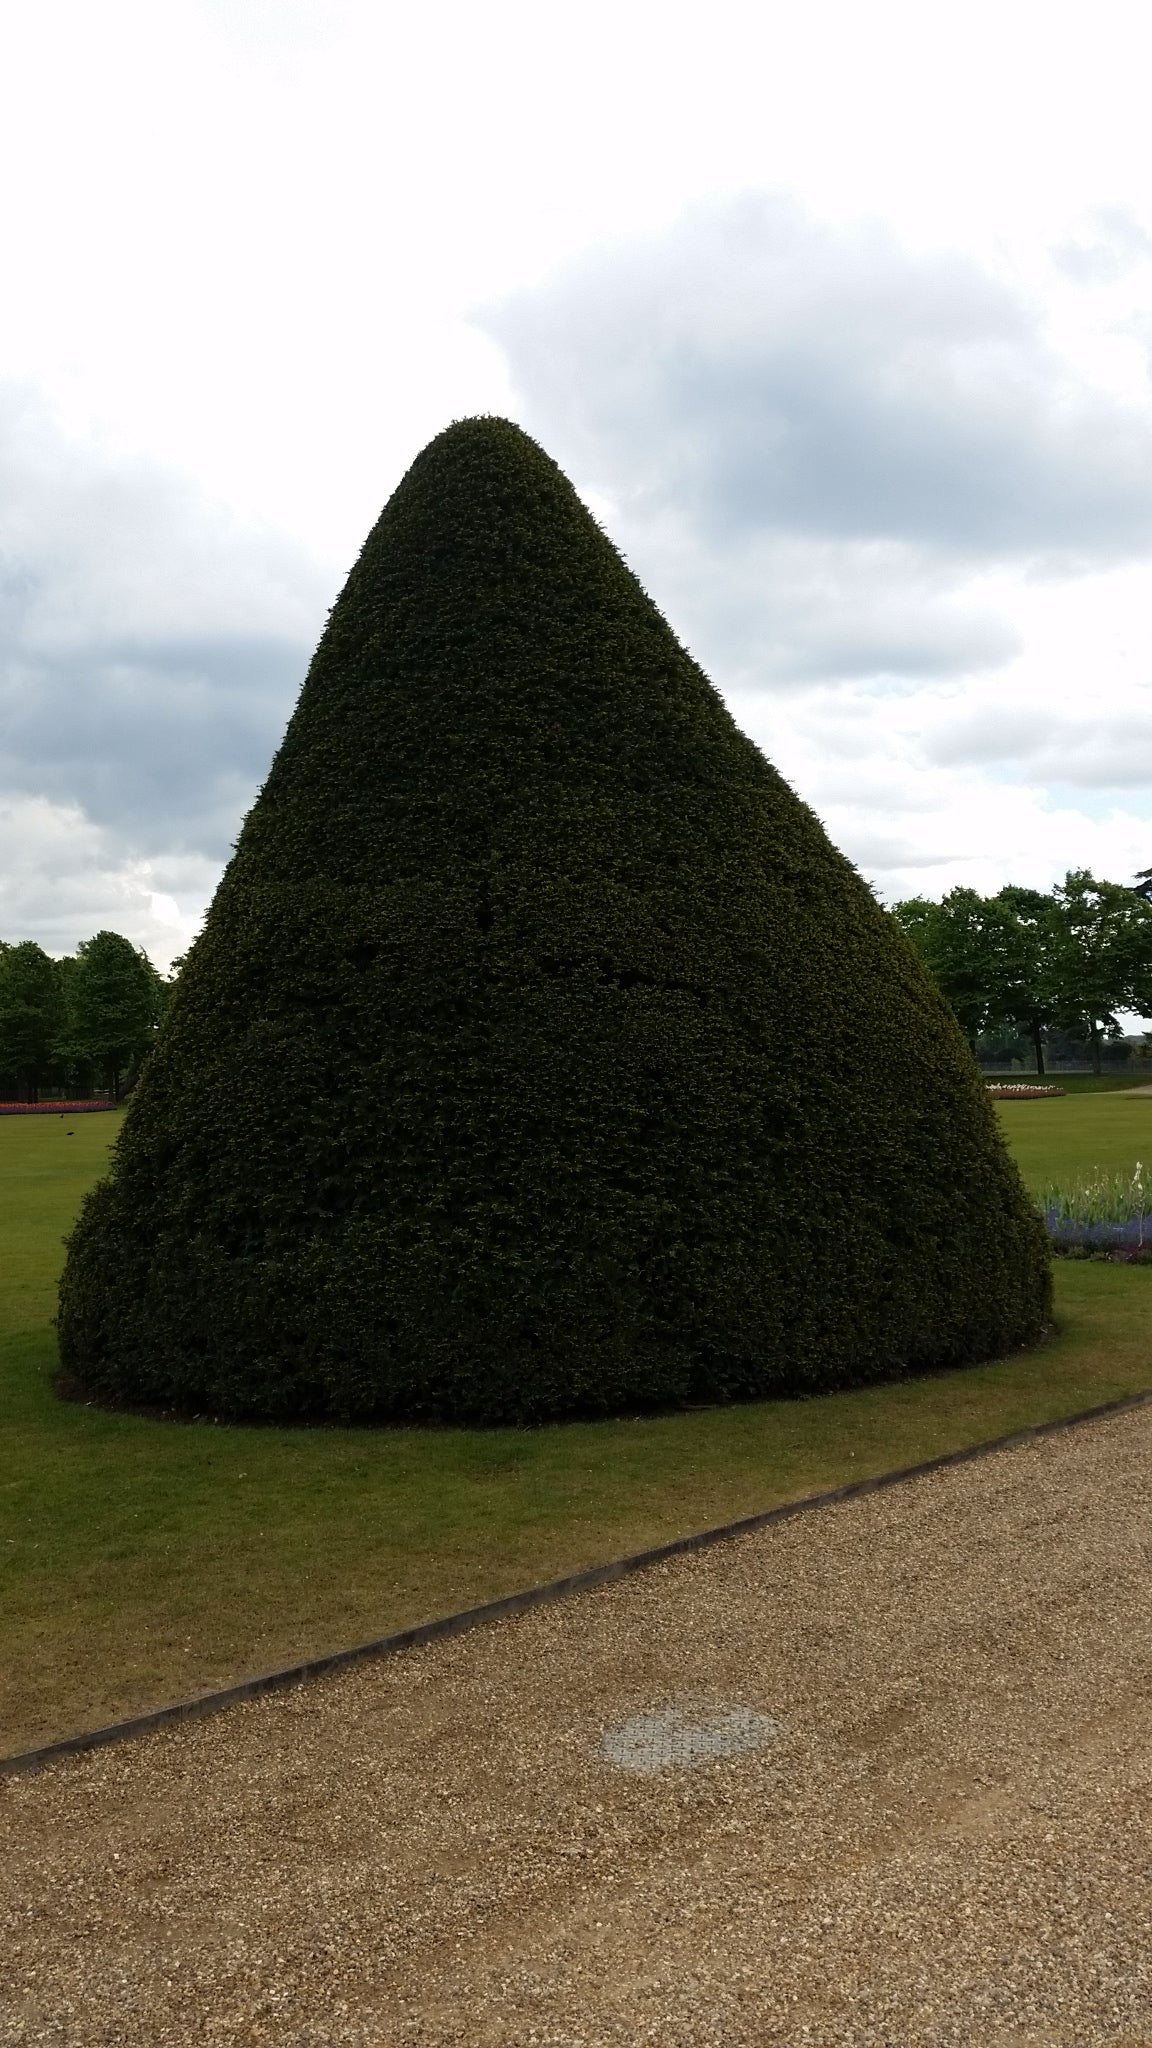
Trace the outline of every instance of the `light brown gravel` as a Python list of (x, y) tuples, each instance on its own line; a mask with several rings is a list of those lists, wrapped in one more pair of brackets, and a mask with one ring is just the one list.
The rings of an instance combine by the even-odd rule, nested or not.
[[(1152, 2031), (1152, 1410), (1145, 1408), (833, 1507), (470, 1635), (4, 1783), (0, 2041), (97, 2047), (275, 2043), (277, 2048), (437, 2048), (446, 2043), (564, 2048), (930, 2048), (1150, 2048)], [(763, 1749), (647, 1776), (620, 1770), (600, 1754), (602, 1733), (637, 1711), (742, 1707), (779, 1727)]]

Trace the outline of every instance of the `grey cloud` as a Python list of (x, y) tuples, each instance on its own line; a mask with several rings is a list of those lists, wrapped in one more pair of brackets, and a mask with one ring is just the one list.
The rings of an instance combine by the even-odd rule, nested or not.
[(926, 852), (918, 849), (909, 840), (880, 834), (865, 826), (853, 830), (850, 824), (843, 836), (844, 849), (853, 861), (867, 873), (874, 875), (909, 870), (929, 870), (971, 856), (964, 850)]
[(1008, 763), (1034, 766), (1039, 756), (1050, 748), (1050, 718), (1042, 722), (1034, 706), (1020, 712), (1009, 705), (962, 713), (946, 721), (924, 739), (923, 752), (926, 759), (937, 766), (994, 766)]
[(1084, 385), (1052, 354), (1027, 303), (974, 264), (954, 257), (908, 255), (880, 230), (835, 232), (812, 224), (788, 203), (753, 198), (696, 212), (662, 237), (589, 259), (550, 284), (485, 313), (482, 323), (503, 345), (532, 417), (588, 484), (619, 494), (627, 517), (638, 522), (672, 502), (682, 505), (700, 536), (718, 548), (752, 532), (848, 542), (887, 541), (939, 552), (967, 565), (1046, 557), (1073, 567), (1131, 557), (1152, 543), (1152, 418)]
[(924, 757), (936, 766), (1002, 767), (1007, 770), (1026, 771), (1029, 780), (1086, 792), (1147, 790), (1152, 784), (1152, 714), (1117, 705), (1109, 712), (1093, 706), (1081, 721), (1054, 710), (1039, 718), (1035, 711), (1027, 716), (991, 711), (961, 716), (932, 733), (924, 743)]
[(709, 665), (723, 672), (731, 688), (750, 690), (872, 679), (894, 689), (1000, 666), (1018, 653), (1019, 637), (1011, 626), (985, 608), (955, 599), (954, 579), (923, 551), (900, 545), (756, 536), (719, 549), (703, 542), (688, 521), (676, 532), (664, 520), (650, 525), (632, 515), (631, 548), (648, 588)]
[(66, 657), (34, 657), (24, 650), (11, 652), (0, 676), (0, 789), (41, 792), (55, 802), (78, 802), (88, 817), (116, 831), (141, 852), (181, 844), (223, 859), (252, 793), (264, 775), (287, 718), (308, 655), (301, 645), (269, 638), (158, 641), (150, 645), (81, 644)]
[(76, 805), (106, 835), (103, 858), (117, 842), (127, 858), (181, 850), (215, 861), (223, 858), (282, 732), (333, 590), (313, 561), (274, 534), (246, 529), (167, 472), (70, 442), (26, 394), (0, 392), (0, 790)]

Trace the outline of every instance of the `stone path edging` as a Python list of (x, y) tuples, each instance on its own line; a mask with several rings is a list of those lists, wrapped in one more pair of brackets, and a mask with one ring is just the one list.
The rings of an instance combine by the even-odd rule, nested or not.
[(671, 1558), (749, 1533), (790, 1517), (1017, 1446), (1055, 1432), (1152, 1403), (1152, 1388), (903, 1468), (831, 1489), (544, 1583), (371, 1641), (297, 1664), (26, 1751), (0, 1757), (0, 1776), (31, 1772), (64, 1757), (88, 1751), (176, 1722), (215, 1713), (233, 1704), (303, 1682), (349, 1666), (403, 1651), (643, 1570)]

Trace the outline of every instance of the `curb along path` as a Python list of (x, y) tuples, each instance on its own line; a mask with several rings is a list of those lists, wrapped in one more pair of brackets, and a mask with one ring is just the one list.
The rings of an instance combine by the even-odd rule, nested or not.
[(900, 1469), (822, 1492), (532, 1587), (461, 1611), (338, 1651), (43, 1745), (0, 1758), (0, 1777), (38, 1770), (56, 1760), (132, 1738), (173, 1723), (215, 1714), (235, 1704), (445, 1638), (653, 1567), (675, 1557), (726, 1542), (784, 1520), (986, 1456), (1152, 1402), (1151, 1389)]
[(0, 1782), (0, 2042), (10, 2048), (518, 2048), (972, 2048), (1149, 2048), (1152, 2033), (1152, 1404), (1124, 1402), (1086, 1426), (1021, 1432), (1010, 1456), (954, 1455), (899, 1484), (863, 1482), (820, 1508), (769, 1516), (735, 1542), (696, 1543), (568, 1599), (545, 1598), (490, 1623), (238, 1703), (228, 1715), (180, 1722)]

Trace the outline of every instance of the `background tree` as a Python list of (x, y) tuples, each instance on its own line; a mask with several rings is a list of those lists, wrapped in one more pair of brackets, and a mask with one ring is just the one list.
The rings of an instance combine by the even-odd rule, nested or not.
[(1059, 1012), (1058, 963), (1060, 952), (1060, 922), (1053, 895), (1009, 884), (990, 900), (989, 908), (995, 911), (1002, 940), (999, 983), (993, 989), (991, 1002), (999, 1022), (1012, 1023), (1032, 1040), (1038, 1074), (1044, 1074), (1044, 1032), (1055, 1020)]
[(0, 944), (0, 1072), (16, 1085), (26, 1101), (35, 1102), (57, 1058), (57, 1044), (62, 1018), (62, 986), (59, 966), (32, 940), (13, 945)]
[(146, 954), (120, 935), (103, 930), (82, 944), (62, 974), (66, 1009), (60, 1047), (71, 1061), (102, 1073), (114, 1097), (118, 1099), (152, 1043), (166, 1000), (166, 985)]
[(1101, 1072), (1101, 1039), (1122, 1035), (1115, 1012), (1123, 1010), (1152, 1014), (1152, 903), (1132, 888), (1094, 878), (1088, 870), (1070, 871), (1053, 893), (1056, 933), (1054, 969), (1058, 1013), (1062, 1022), (1080, 1024), (1086, 1029), (1094, 1072)]
[(924, 957), (972, 1045), (989, 1032), (1011, 1036), (1024, 1031), (1033, 1041), (1039, 1071), (1043, 1071), (1042, 1030), (1056, 1012), (1053, 983), (1056, 923), (1052, 898), (1027, 889), (1008, 887), (989, 899), (969, 888), (957, 887), (938, 903), (915, 897), (894, 905), (893, 914)]
[(973, 889), (955, 888), (940, 903), (917, 897), (893, 905), (892, 915), (915, 944), (956, 1015), (973, 1049), (980, 1034), (995, 1021), (990, 991), (997, 978), (996, 945), (985, 902)]
[(1084, 1034), (1094, 1070), (1100, 1072), (1103, 1039), (1120, 1037), (1118, 1010), (1152, 1013), (1152, 903), (1137, 890), (1094, 878), (1087, 870), (1070, 871), (1063, 884), (1048, 893), (1010, 885), (988, 899), (967, 888), (955, 888), (937, 904), (918, 898), (896, 904), (892, 913), (917, 946), (972, 1043), (981, 1036), (1026, 1033), (1033, 1043), (1038, 1073), (1044, 1071), (1044, 1032), (1058, 1025)]

